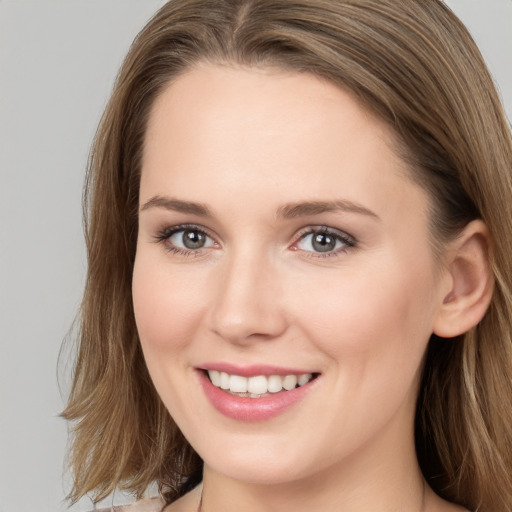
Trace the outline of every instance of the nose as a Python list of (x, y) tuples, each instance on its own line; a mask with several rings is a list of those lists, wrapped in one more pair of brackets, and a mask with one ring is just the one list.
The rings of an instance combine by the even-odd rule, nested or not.
[(223, 269), (217, 276), (217, 284), (210, 313), (210, 328), (218, 336), (231, 343), (246, 344), (258, 340), (269, 340), (279, 336), (287, 329), (287, 322), (283, 311), (280, 305), (280, 280), (278, 274), (270, 261), (264, 257), (254, 257), (241, 255), (231, 257), (223, 263)]

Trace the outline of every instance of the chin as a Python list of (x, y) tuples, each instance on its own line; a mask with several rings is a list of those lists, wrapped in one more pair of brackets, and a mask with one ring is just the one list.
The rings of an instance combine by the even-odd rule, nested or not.
[(205, 465), (215, 472), (221, 474), (230, 479), (247, 483), (258, 485), (270, 485), (291, 483), (306, 476), (296, 465), (277, 460), (275, 455), (271, 458), (267, 458), (256, 460), (227, 460), (221, 462), (217, 461), (213, 464), (210, 464), (205, 461)]
[[(216, 473), (221, 474), (230, 479), (258, 485), (281, 484), (294, 482), (308, 476), (319, 464), (307, 457), (303, 445), (293, 443), (289, 444), (281, 438), (271, 439), (260, 434), (259, 438), (244, 439), (239, 442), (233, 442), (228, 445), (210, 439), (210, 444), (205, 446), (198, 446), (198, 452), (205, 462), (205, 467), (209, 468)], [(323, 461), (327, 462), (325, 456)]]

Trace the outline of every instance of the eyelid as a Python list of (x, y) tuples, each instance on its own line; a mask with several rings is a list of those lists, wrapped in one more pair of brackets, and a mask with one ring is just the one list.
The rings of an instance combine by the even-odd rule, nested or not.
[[(345, 231), (335, 228), (323, 225), (314, 225), (305, 227), (297, 232), (292, 243), (289, 247), (291, 250), (300, 251), (306, 256), (319, 258), (333, 256), (346, 252), (350, 249), (356, 247), (358, 243), (355, 237)], [(215, 235), (212, 234), (209, 229), (197, 224), (187, 223), (178, 225), (166, 226), (160, 229), (155, 233), (154, 238), (155, 242), (165, 244), (167, 250), (178, 254), (187, 255), (199, 255), (203, 250), (212, 248), (211, 246), (194, 249), (183, 248), (170, 243), (169, 240), (174, 234), (187, 230), (196, 231), (203, 234), (214, 242), (213, 248), (218, 248), (220, 247)], [(298, 248), (297, 244), (307, 236), (315, 234), (320, 233), (334, 236), (337, 240), (342, 242), (343, 246), (333, 250), (324, 252), (310, 251)]]
[(200, 232), (208, 236), (213, 239), (215, 238), (211, 234), (208, 229), (202, 226), (196, 224), (184, 223), (186, 224), (171, 225), (173, 226), (167, 225), (162, 228), (158, 229), (154, 236), (154, 238), (158, 239), (167, 238), (180, 231), (192, 230)]
[(197, 224), (182, 224), (163, 227), (156, 232), (153, 237), (155, 242), (164, 244), (168, 251), (183, 255), (199, 255), (203, 250), (212, 248), (211, 246), (194, 249), (183, 248), (175, 245), (169, 242), (170, 238), (175, 234), (181, 231), (195, 231), (203, 234), (213, 241), (214, 247), (215, 248), (220, 246), (216, 239), (207, 228)]
[[(318, 257), (323, 258), (336, 255), (347, 252), (347, 250), (351, 249), (357, 246), (358, 243), (355, 237), (345, 231), (335, 228), (323, 225), (316, 226), (309, 226), (300, 230), (296, 235), (290, 248), (293, 250), (302, 251), (308, 257)], [(322, 253), (320, 252), (303, 250), (297, 247), (297, 244), (306, 237), (316, 233), (320, 233), (333, 236), (342, 241), (344, 247)]]

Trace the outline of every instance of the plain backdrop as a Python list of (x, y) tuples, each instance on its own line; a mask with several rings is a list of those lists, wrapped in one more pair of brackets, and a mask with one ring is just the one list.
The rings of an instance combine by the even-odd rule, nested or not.
[[(68, 348), (57, 371), (57, 361), (62, 342), (70, 328), (79, 304), (86, 266), (81, 225), (81, 201), (82, 181), (90, 143), (121, 61), (136, 33), (164, 1), (156, 0), (0, 0), (0, 512), (54, 512), (67, 509), (64, 498), (69, 490), (70, 478), (64, 472), (64, 459), (67, 440), (67, 426), (58, 416), (69, 388)], [(510, 120), (512, 115), (512, 0), (449, 0), (450, 4), (469, 27), (487, 60), (500, 89)], [(93, 509), (91, 500), (85, 499), (71, 508), (75, 512)], [(119, 494), (103, 503), (126, 502), (127, 498)], [(60, 389), (57, 381), (57, 373), (61, 374)]]

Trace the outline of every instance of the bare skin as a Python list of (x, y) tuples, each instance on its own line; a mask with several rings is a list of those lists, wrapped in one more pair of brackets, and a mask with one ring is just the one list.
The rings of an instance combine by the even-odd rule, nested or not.
[[(165, 508), (165, 512), (200, 512), (201, 501), (202, 485), (200, 485), (175, 502)], [(428, 487), (426, 490), (424, 512), (469, 512), (463, 508), (448, 502), (442, 499), (438, 496)], [(209, 512), (210, 510), (206, 503), (202, 503), (201, 512)]]
[[(480, 240), (485, 239), (485, 226), (474, 222), (446, 251), (446, 264), (440, 272), (430, 244), (429, 197), (407, 174), (408, 170), (392, 149), (390, 130), (364, 110), (345, 92), (310, 75), (263, 69), (244, 69), (204, 64), (189, 71), (172, 83), (156, 101), (149, 120), (141, 176), (139, 230), (133, 285), (135, 315), (146, 362), (157, 391), (179, 427), (205, 462), (202, 486), (166, 508), (166, 512), (197, 512), (202, 495), (201, 512), (374, 512), (461, 512), (461, 508), (440, 499), (424, 483), (414, 448), (415, 405), (426, 346), (433, 332), (450, 338), (477, 324), (485, 312), (486, 302), (470, 310), (468, 300), (456, 302), (476, 288), (488, 297)], [(203, 382), (208, 361), (220, 361), (235, 365), (277, 365), (301, 369), (297, 373), (318, 375), (303, 398), (278, 415), (259, 421), (243, 421), (219, 411), (205, 394)], [(314, 241), (333, 243), (326, 249)], [(197, 247), (187, 245), (189, 241), (201, 240)]]

